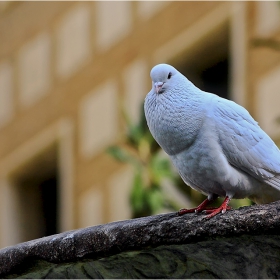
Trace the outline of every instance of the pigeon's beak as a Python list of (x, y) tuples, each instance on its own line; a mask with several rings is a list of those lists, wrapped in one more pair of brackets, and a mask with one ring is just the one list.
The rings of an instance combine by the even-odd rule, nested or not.
[(164, 83), (162, 82), (155, 82), (154, 86), (155, 86), (156, 93), (161, 93), (161, 90)]

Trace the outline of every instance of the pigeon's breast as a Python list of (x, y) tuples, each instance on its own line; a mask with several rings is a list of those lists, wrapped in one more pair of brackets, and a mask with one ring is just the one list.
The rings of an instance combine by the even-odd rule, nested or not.
[(194, 143), (190, 148), (179, 153), (175, 155), (171, 156), (172, 161), (185, 183), (195, 189), (207, 195), (211, 193), (217, 194), (221, 196), (225, 196), (226, 192), (221, 186), (217, 179), (219, 176), (220, 169), (225, 168), (227, 164), (225, 163), (222, 168), (217, 167), (217, 161), (221, 161), (219, 158), (212, 155), (212, 150), (209, 144), (204, 141), (199, 140)]
[(145, 100), (145, 112), (147, 123), (152, 134), (155, 139), (168, 155), (172, 155), (188, 148), (195, 140), (198, 134), (202, 124), (202, 116), (203, 118), (202, 110), (199, 103), (191, 100), (176, 100), (171, 98), (163, 98), (163, 96), (150, 93)]

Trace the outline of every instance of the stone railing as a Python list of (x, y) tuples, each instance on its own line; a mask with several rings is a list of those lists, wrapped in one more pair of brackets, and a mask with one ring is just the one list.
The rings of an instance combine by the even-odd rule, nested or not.
[(23, 243), (0, 250), (0, 278), (163, 278), (280, 278), (280, 201), (269, 204), (241, 208), (237, 210), (229, 211), (222, 215), (218, 215), (210, 219), (205, 219), (203, 214), (188, 214), (178, 217), (176, 213), (165, 214), (111, 223), (62, 233)]

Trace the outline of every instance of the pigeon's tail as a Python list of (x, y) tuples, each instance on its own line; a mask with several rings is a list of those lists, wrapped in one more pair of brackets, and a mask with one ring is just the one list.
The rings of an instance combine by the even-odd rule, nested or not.
[(260, 204), (269, 203), (280, 200), (280, 174), (263, 182), (265, 182), (265, 184), (261, 185), (261, 190), (260, 190), (254, 195), (249, 197), (249, 199), (253, 200), (255, 203)]
[(280, 175), (277, 175), (273, 177), (266, 181), (266, 183), (270, 185), (276, 189), (280, 192)]

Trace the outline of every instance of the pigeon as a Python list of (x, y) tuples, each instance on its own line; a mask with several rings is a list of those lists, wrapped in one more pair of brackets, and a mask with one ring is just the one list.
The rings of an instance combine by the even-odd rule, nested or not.
[[(147, 124), (152, 135), (157, 142), (168, 155), (184, 182), (189, 186), (208, 197), (197, 207), (190, 209), (181, 209), (177, 214), (182, 215), (187, 213), (200, 212), (207, 213), (207, 219), (231, 209), (228, 205), (231, 199), (237, 199), (248, 198), (258, 204), (267, 203), (280, 200), (280, 151), (273, 141), (260, 127), (245, 108), (232, 101), (220, 97), (208, 92), (202, 91), (171, 65), (165, 64), (158, 64), (152, 68), (150, 74), (152, 81), (152, 88), (145, 98), (144, 109)], [(206, 207), (219, 196), (225, 199), (219, 208)]]

